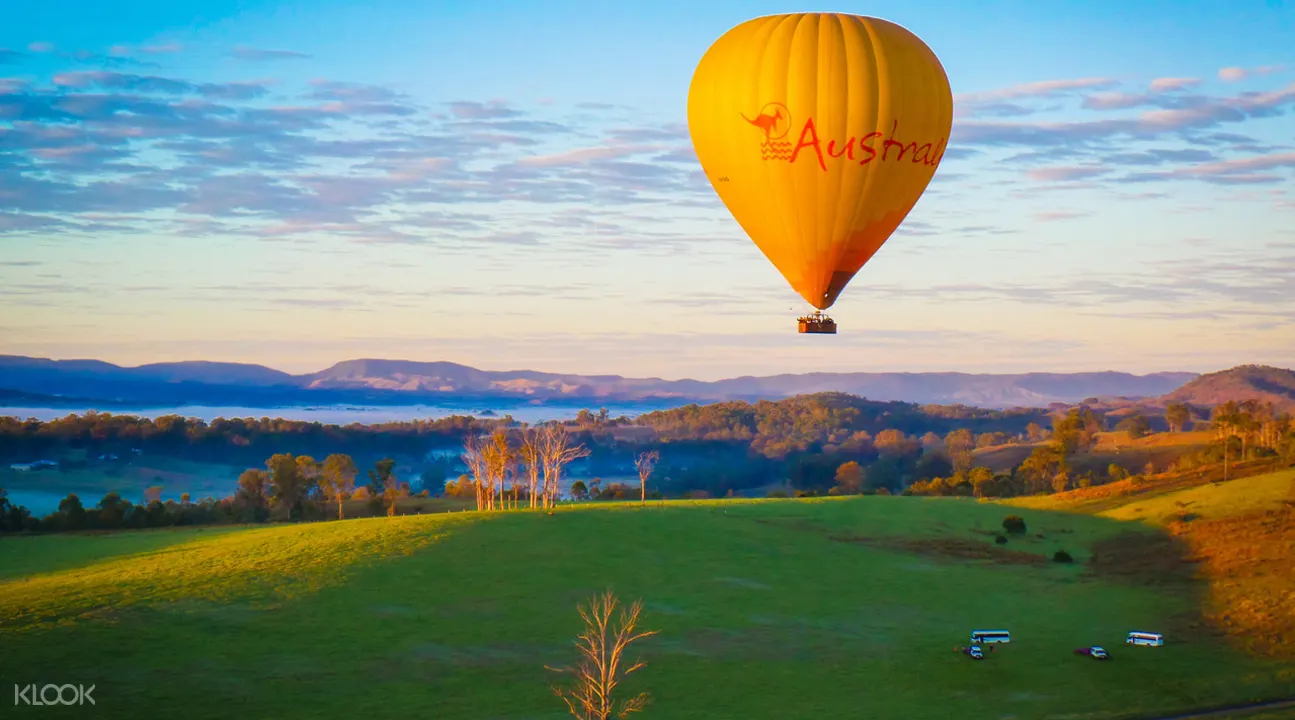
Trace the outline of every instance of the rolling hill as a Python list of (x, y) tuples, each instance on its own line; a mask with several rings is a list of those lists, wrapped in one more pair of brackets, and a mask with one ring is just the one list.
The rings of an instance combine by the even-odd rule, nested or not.
[(881, 401), (974, 405), (984, 407), (1043, 406), (1108, 396), (1158, 397), (1197, 377), (1196, 373), (1170, 372), (1136, 375), (1118, 372), (993, 374), (943, 373), (821, 373), (748, 376), (712, 381), (550, 373), (530, 370), (488, 371), (454, 363), (371, 359), (348, 360), (318, 372), (295, 375), (259, 365), (204, 362), (158, 363), (128, 368), (96, 360), (58, 360), (0, 355), (0, 389), (39, 395), (87, 398), (111, 404), (202, 404), (241, 405), (361, 402), (389, 404), (501, 399), (529, 402), (617, 403), (666, 400), (674, 403), (777, 399), (814, 392), (837, 391)]
[(1263, 402), (1270, 402), (1279, 410), (1295, 412), (1295, 371), (1268, 366), (1244, 365), (1227, 370), (1201, 375), (1160, 399), (1162, 403), (1177, 402), (1209, 407), (1225, 402), (1253, 399)]
[(1208, 593), (1203, 594), (1197, 629), (1210, 627), (1210, 633), (1248, 654), (1295, 659), (1295, 593), (1291, 592), (1292, 567), (1295, 556), (1295, 468), (1223, 481), (1159, 478), (1150, 484), (1121, 482), (1046, 496), (1022, 497), (999, 502), (1031, 510), (1059, 510), (1151, 526), (1167, 533), (1162, 535), (1127, 535), (1093, 544), (1094, 557), (1089, 564), (1131, 579), (1139, 577), (1165, 585), (1190, 581), (1209, 583)]
[[(834, 499), (585, 504), (540, 511), (447, 513), (285, 525), (19, 537), (0, 543), (0, 669), (9, 684), (45, 683), (52, 675), (96, 685), (95, 717), (407, 718), (431, 710), (436, 719), (568, 717), (549, 688), (565, 679), (545, 669), (573, 662), (579, 603), (608, 588), (627, 603), (642, 598), (641, 629), (659, 632), (634, 643), (627, 656), (647, 663), (622, 686), (625, 693), (651, 692), (647, 716), (677, 719), (843, 717), (943, 719), (1163, 717), (1175, 712), (1290, 695), (1291, 657), (1237, 645), (1235, 633), (1262, 630), (1214, 613), (1207, 580), (1176, 572), (1188, 563), (1162, 532), (1142, 523), (952, 499), (873, 497)], [(1009, 628), (1014, 641), (976, 663), (954, 650), (978, 627)], [(999, 547), (993, 537), (1007, 513), (1021, 513), (1031, 530)], [(1127, 648), (1121, 640), (1131, 628), (1165, 632), (1164, 648)], [(1076, 656), (1072, 648), (1095, 644), (1111, 649), (1113, 664)], [(1167, 567), (1131, 565), (1150, 550)], [(1073, 564), (1051, 561), (1060, 548), (1074, 556)], [(1132, 558), (1107, 550), (1131, 547), (1141, 553)], [(1264, 564), (1270, 584), (1280, 579), (1273, 564)]]

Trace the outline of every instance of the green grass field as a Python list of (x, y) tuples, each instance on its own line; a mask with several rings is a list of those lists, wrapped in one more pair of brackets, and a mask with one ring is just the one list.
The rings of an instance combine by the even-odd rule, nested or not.
[(1281, 472), (1233, 480), (1217, 484), (1208, 484), (1131, 502), (1125, 505), (1101, 512), (1101, 516), (1119, 520), (1141, 520), (1161, 525), (1174, 518), (1185, 514), (1208, 519), (1253, 512), (1277, 507), (1290, 496), (1295, 477), (1295, 469)]
[(1290, 708), (1283, 708), (1270, 711), (1261, 711), (1249, 713), (1239, 713), (1219, 716), (1209, 720), (1290, 720), (1295, 715), (1295, 711)]
[[(1246, 657), (1211, 639), (1171, 632), (1199, 601), (1181, 588), (1160, 589), (1094, 576), (1084, 564), (1089, 544), (1125, 532), (1155, 533), (1147, 525), (948, 498), (858, 497), (805, 500), (715, 501), (586, 506), (489, 516), (455, 513), (237, 529), (0, 539), (0, 565), (23, 569), (0, 582), (0, 676), (4, 683), (95, 683), (95, 717), (272, 718), (562, 718), (565, 708), (548, 690), (555, 677), (543, 667), (574, 661), (570, 642), (581, 629), (575, 604), (606, 588), (646, 604), (640, 624), (661, 634), (642, 641), (638, 653), (648, 664), (623, 687), (655, 696), (643, 718), (1125, 718), (1277, 695), (1295, 686), (1295, 664)], [(953, 652), (974, 627), (1012, 629), (1014, 642), (979, 663)], [(1024, 515), (1031, 535), (997, 549), (990, 534), (1008, 511)], [(1126, 649), (1121, 638), (1131, 629), (1161, 629), (1169, 638), (1165, 648)], [(80, 708), (19, 707), (5, 717), (85, 717)], [(1103, 643), (1115, 657), (1109, 664), (1074, 656), (1073, 647)], [(1043, 559), (1062, 547), (1082, 562), (1064, 566)]]
[(1190, 475), (1148, 484), (1134, 484), (1127, 480), (1053, 495), (1041, 495), (1007, 499), (1001, 503), (1026, 509), (1094, 514), (1121, 520), (1149, 520), (1161, 525), (1172, 516), (1190, 513), (1196, 517), (1215, 518), (1278, 507), (1288, 495), (1295, 479), (1295, 469), (1276, 472), (1237, 478), (1225, 482), (1215, 483)]
[(44, 573), (50, 573), (82, 567), (111, 558), (137, 555), (202, 538), (246, 529), (240, 526), (226, 527), (181, 528), (138, 531), (107, 532), (92, 534), (55, 534), (0, 540), (0, 580)]

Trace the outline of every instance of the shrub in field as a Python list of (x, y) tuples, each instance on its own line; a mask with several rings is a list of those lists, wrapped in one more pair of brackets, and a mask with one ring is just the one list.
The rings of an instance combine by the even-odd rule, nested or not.
[(1009, 541), (1006, 536), (1000, 534), (995, 536), (995, 543), (1001, 545), (1005, 544)]
[(1009, 533), (1016, 534), (1024, 534), (1026, 531), (1026, 523), (1020, 516), (1014, 515), (1009, 515), (1003, 519), (1002, 527)]
[(1061, 563), (1070, 563), (1074, 562), (1073, 557), (1067, 552), (1063, 550), (1057, 550), (1053, 556), (1053, 561)]

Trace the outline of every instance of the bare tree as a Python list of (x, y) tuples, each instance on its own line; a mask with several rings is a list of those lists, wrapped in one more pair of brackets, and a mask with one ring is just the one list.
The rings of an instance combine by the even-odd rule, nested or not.
[(544, 497), (543, 508), (552, 508), (559, 492), (560, 483), (565, 466), (579, 458), (588, 456), (590, 452), (583, 444), (573, 445), (573, 439), (562, 423), (553, 423), (545, 426), (541, 433), (540, 441), (541, 461), (543, 471)]
[(516, 454), (511, 444), (506, 430), (498, 429), (491, 436), (485, 448), (485, 455), (487, 462), (487, 468), (491, 487), (487, 497), (487, 509), (494, 510), (497, 497), (502, 510), (506, 501), (504, 493), (505, 483), (512, 479), (516, 468)]
[(553, 687), (553, 692), (565, 702), (572, 716), (581, 720), (608, 720), (613, 717), (624, 718), (643, 709), (651, 699), (646, 692), (619, 702), (615, 699), (615, 690), (626, 676), (644, 667), (644, 662), (636, 662), (622, 670), (626, 650), (632, 642), (653, 635), (659, 631), (637, 632), (636, 626), (642, 607), (642, 601), (637, 599), (627, 611), (621, 610), (618, 627), (613, 630), (609, 626), (618, 601), (610, 590), (592, 598), (588, 607), (577, 606), (586, 629), (575, 642), (580, 659), (575, 667), (545, 668), (575, 676), (571, 687)]
[(529, 498), (529, 508), (535, 508), (538, 501), (539, 480), (543, 471), (543, 456), (541, 445), (541, 434), (539, 430), (532, 427), (524, 429), (519, 450), (519, 459), (524, 466), (527, 474)]
[(641, 487), (641, 504), (645, 504), (646, 498), (646, 485), (648, 480), (652, 474), (659, 459), (659, 454), (656, 450), (640, 453), (635, 459), (635, 465), (639, 476)]
[(464, 441), (464, 453), (460, 456), (472, 475), (475, 487), (476, 503), (478, 512), (486, 509), (486, 498), (487, 486), (490, 481), (489, 469), (484, 439), (478, 436), (470, 435)]

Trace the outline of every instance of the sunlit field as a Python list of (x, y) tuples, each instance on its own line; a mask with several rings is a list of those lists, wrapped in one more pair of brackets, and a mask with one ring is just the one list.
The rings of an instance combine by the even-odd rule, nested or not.
[(1212, 483), (1142, 500), (1136, 500), (1126, 505), (1102, 512), (1103, 516), (1121, 520), (1140, 520), (1160, 524), (1186, 517), (1213, 519), (1277, 508), (1288, 498), (1295, 480), (1295, 470), (1280, 472), (1216, 483)]
[(29, 537), (0, 539), (0, 579), (54, 572), (87, 566), (104, 560), (137, 555), (202, 538), (247, 529), (241, 526), (226, 527), (204, 526), (191, 528), (173, 528), (139, 531), (122, 531), (87, 534), (58, 533)]
[[(1207, 589), (1202, 583), (1158, 586), (1109, 572), (1091, 560), (1090, 548), (1120, 537), (1156, 535), (1146, 524), (1014, 508), (968, 500), (887, 497), (805, 500), (711, 501), (585, 506), (483, 517), (473, 512), (240, 529), (67, 536), (0, 540), (0, 565), (31, 554), (52, 564), (46, 573), (25, 560), (27, 575), (0, 582), (0, 676), (17, 683), (95, 683), (96, 716), (367, 718), (561, 718), (566, 710), (548, 688), (558, 677), (544, 668), (572, 662), (571, 642), (580, 627), (575, 605), (603, 588), (645, 603), (641, 626), (661, 632), (636, 646), (646, 665), (622, 687), (654, 696), (643, 718), (799, 718), (803, 717), (970, 718), (1121, 718), (1279, 695), (1295, 684), (1295, 666), (1281, 659), (1249, 657), (1203, 627), (1198, 607)], [(973, 629), (1011, 629), (1014, 641), (978, 663), (954, 652)], [(1135, 628), (1166, 633), (1164, 648), (1125, 648), (1122, 637)], [(993, 536), (1010, 511), (1024, 516), (1028, 532), (997, 546)], [(1074, 648), (1095, 643), (1112, 650), (1109, 664), (1074, 655)], [(78, 708), (20, 708), (14, 716), (73, 717)], [(1053, 563), (1056, 550), (1069, 551), (1078, 563)]]
[(1175, 489), (1174, 483), (1146, 488), (1125, 482), (1026, 500), (1008, 501), (1002, 504), (1040, 509), (1054, 508), (1096, 513), (1105, 517), (1163, 529), (1155, 536), (1132, 536), (1097, 543), (1100, 555), (1097, 564), (1126, 577), (1184, 586), (1193, 583), (1206, 588), (1198, 629), (1215, 633), (1246, 653), (1295, 658), (1295, 534), (1295, 471), (1285, 471)]

